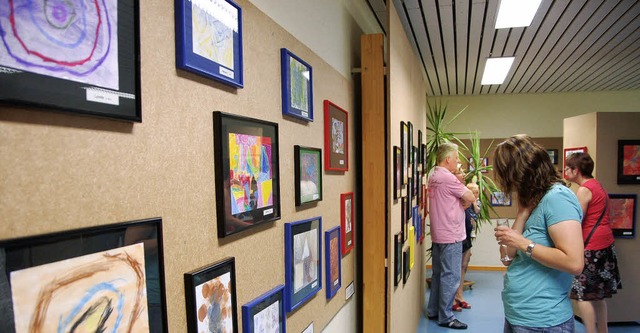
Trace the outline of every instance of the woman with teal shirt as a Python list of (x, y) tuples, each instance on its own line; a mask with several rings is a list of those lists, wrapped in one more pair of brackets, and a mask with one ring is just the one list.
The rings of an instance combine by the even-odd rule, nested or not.
[(495, 228), (495, 237), (501, 245), (506, 245), (506, 251), (501, 246), (501, 253), (506, 253), (511, 260), (503, 261), (507, 268), (502, 294), (505, 316), (504, 333), (545, 332), (549, 333), (574, 332), (573, 312), (569, 297), (573, 276), (582, 272), (584, 264), (582, 235), (581, 231), (582, 209), (574, 193), (565, 186), (561, 176), (554, 167), (545, 149), (526, 135), (516, 135), (499, 144), (496, 149), (494, 166), (499, 184), (504, 193), (516, 192), (518, 200), (518, 214), (512, 227), (500, 226)]

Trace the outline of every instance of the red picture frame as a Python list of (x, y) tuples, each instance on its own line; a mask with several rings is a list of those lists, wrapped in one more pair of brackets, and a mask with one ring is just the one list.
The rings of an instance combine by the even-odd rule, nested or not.
[(349, 163), (348, 116), (348, 112), (328, 100), (324, 100), (324, 124), (325, 154), (325, 170), (330, 171), (348, 171), (349, 167)]
[(586, 146), (581, 146), (583, 147), (564, 148), (563, 160), (563, 164), (562, 173), (564, 178), (567, 179), (566, 174), (565, 176), (566, 161), (569, 156), (570, 155), (574, 153), (587, 153), (588, 151)]
[(355, 230), (354, 207), (354, 192), (348, 192), (340, 194), (341, 220), (341, 228), (342, 254), (343, 256), (349, 253), (353, 249), (355, 241)]

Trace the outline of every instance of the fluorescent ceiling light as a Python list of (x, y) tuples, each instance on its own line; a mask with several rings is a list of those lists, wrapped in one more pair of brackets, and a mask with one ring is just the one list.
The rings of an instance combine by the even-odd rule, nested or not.
[(525, 27), (530, 25), (540, 5), (541, 0), (501, 0), (495, 27), (496, 29), (518, 27)]
[(502, 57), (500, 58), (487, 58), (486, 64), (484, 70), (483, 76), (481, 81), (481, 85), (502, 84), (504, 81), (511, 67), (515, 57)]

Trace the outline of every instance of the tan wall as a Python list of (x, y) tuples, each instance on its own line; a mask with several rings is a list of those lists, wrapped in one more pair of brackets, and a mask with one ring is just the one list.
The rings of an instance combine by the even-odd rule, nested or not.
[[(640, 123), (640, 113), (613, 113), (598, 112), (564, 119), (565, 135), (565, 146), (587, 146), (589, 153), (595, 161), (595, 176), (607, 190), (611, 194), (640, 194), (640, 185), (626, 184), (617, 184), (617, 162), (618, 140), (631, 139), (638, 139), (638, 127)], [(634, 239), (616, 238), (615, 242), (617, 251), (621, 276), (624, 288), (608, 302), (608, 318), (610, 322), (637, 321), (640, 316), (640, 307), (628, 306), (640, 297), (640, 291), (634, 287), (640, 280), (640, 269), (637, 264), (637, 254), (640, 250), (640, 245), (637, 234)], [(638, 207), (636, 207), (636, 221), (638, 218)]]
[[(415, 56), (403, 30), (394, 6), (390, 6), (389, 39), (389, 86), (388, 145), (387, 149), (388, 183), (389, 220), (388, 233), (388, 279), (390, 307), (390, 332), (415, 332), (423, 309), (425, 290), (425, 283), (423, 254), (425, 248), (430, 246), (428, 242), (415, 247), (415, 264), (406, 284), (401, 283), (394, 288), (394, 235), (401, 231), (401, 200), (393, 200), (393, 146), (401, 147), (400, 136), (400, 121), (413, 123), (413, 142), (417, 147), (418, 141), (418, 130), (422, 131), (424, 143), (426, 124), (426, 87), (421, 72), (419, 60)], [(403, 246), (406, 250), (409, 246), (408, 240)], [(412, 206), (418, 205), (414, 197)]]
[[(159, 216), (163, 218), (166, 287), (169, 332), (186, 332), (183, 274), (228, 256), (236, 256), (238, 315), (242, 305), (284, 281), (284, 224), (319, 215), (323, 217), (323, 231), (340, 224), (339, 193), (355, 191), (355, 154), (350, 154), (350, 170), (345, 173), (324, 173), (324, 200), (303, 210), (294, 207), (293, 144), (323, 148), (323, 100), (328, 99), (349, 112), (349, 133), (354, 133), (354, 104), (353, 82), (339, 73), (247, 1), (237, 1), (243, 9), (244, 65), (245, 87), (237, 90), (202, 77), (175, 69), (174, 5), (172, 1), (140, 1), (142, 123), (130, 123), (14, 107), (0, 106), (0, 240)], [(282, 219), (223, 240), (217, 239), (216, 222), (212, 114), (214, 110), (279, 122)], [(280, 76), (280, 47), (286, 47), (313, 67), (315, 122), (306, 123), (284, 119), (281, 113)], [(299, 333), (312, 322), (318, 331), (345, 305), (345, 287), (354, 280), (354, 250), (342, 259), (342, 287), (334, 298), (327, 302), (324, 288), (306, 304), (288, 316), (288, 330)], [(354, 152), (354, 140), (351, 136), (349, 151)]]

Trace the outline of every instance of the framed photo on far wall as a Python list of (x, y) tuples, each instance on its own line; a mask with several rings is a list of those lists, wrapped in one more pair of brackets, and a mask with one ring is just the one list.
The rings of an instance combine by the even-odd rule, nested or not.
[(175, 0), (176, 34), (176, 67), (210, 78), (231, 86), (242, 88), (243, 84), (242, 10), (237, 4), (230, 0), (191, 1), (187, 0)]
[(0, 17), (1, 42), (0, 46), (0, 103), (32, 106), (66, 112), (138, 122), (142, 121), (141, 116), (139, 30), (139, 1), (123, 0), (93, 1), (89, 3), (72, 1), (48, 2), (15, 1), (3, 2)]
[(402, 252), (404, 242), (402, 233), (400, 232), (394, 235), (394, 275), (395, 277), (394, 282), (394, 286), (398, 286), (402, 280), (403, 265)]
[(319, 291), (322, 287), (322, 240), (321, 236), (322, 224), (322, 217), (315, 217), (310, 219), (285, 224), (285, 306), (288, 313), (299, 307)]
[(312, 68), (309, 64), (285, 48), (281, 48), (281, 76), (283, 115), (290, 116), (307, 121), (314, 121), (314, 116), (313, 109)]
[(614, 236), (622, 238), (635, 238), (636, 213), (637, 199), (637, 194), (609, 194), (609, 220)]
[(582, 147), (564, 148), (563, 168), (562, 170), (563, 176), (566, 180), (566, 176), (564, 171), (566, 167), (566, 161), (571, 154), (578, 153), (586, 153), (587, 151), (587, 147), (586, 146)]
[(617, 184), (640, 184), (640, 140), (618, 140), (618, 161)]
[(105, 319), (105, 325), (112, 330), (135, 332), (169, 332), (167, 327), (163, 254), (162, 220), (158, 218), (149, 219), (0, 241), (2, 288), (4, 294), (0, 314), (1, 327), (13, 326), (12, 332), (48, 332), (52, 331), (69, 332), (91, 325), (93, 317), (89, 318), (90, 307), (94, 309), (94, 314), (105, 314), (113, 309), (113, 314)]
[(216, 203), (218, 230), (218, 238), (222, 238), (242, 231), (260, 224), (280, 219), (280, 192), (278, 124), (256, 119), (228, 114), (217, 111), (213, 113), (214, 133), (214, 153), (216, 188)]
[(342, 249), (342, 254), (343, 256), (349, 253), (353, 249), (355, 241), (355, 224), (354, 213), (355, 209), (354, 204), (354, 195), (352, 191), (347, 193), (342, 193), (340, 196), (341, 215)]
[(558, 164), (558, 149), (547, 149), (547, 152), (553, 164), (556, 165)]
[(403, 173), (402, 171), (403, 177), (403, 185), (408, 184), (409, 173), (409, 169), (408, 167), (410, 162), (409, 159), (409, 127), (408, 123), (401, 121), (401, 132), (400, 130), (401, 135), (400, 140), (401, 138), (402, 161)]
[(286, 312), (284, 304), (284, 285), (280, 285), (246, 304), (242, 306), (242, 320), (243, 332), (251, 333), (266, 332), (275, 332), (286, 333)]
[(237, 313), (237, 304), (235, 272), (235, 258), (230, 257), (215, 263), (184, 274), (188, 333), (208, 332), (210, 327), (216, 327), (225, 332), (238, 332)]
[(326, 268), (326, 295), (327, 299), (331, 299), (341, 287), (341, 257), (340, 253), (341, 239), (341, 235), (340, 226), (337, 226), (325, 232), (325, 252)]
[(323, 188), (322, 179), (322, 156), (321, 149), (294, 145), (294, 159), (295, 169), (294, 173), (295, 179), (295, 205), (300, 206), (304, 204), (321, 201)]
[(492, 191), (490, 201), (491, 199), (491, 205), (494, 206), (511, 206), (511, 197), (503, 192), (493, 192)]
[(344, 110), (328, 100), (324, 100), (324, 128), (325, 150), (325, 169), (331, 171), (348, 171), (349, 167), (348, 158), (348, 146), (349, 142), (348, 137), (348, 113)]

